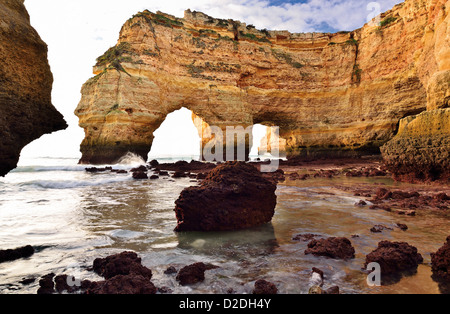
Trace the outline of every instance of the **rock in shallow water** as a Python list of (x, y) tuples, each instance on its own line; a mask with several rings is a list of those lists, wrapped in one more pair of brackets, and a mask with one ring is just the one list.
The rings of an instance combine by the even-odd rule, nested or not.
[(432, 253), (431, 256), (433, 279), (437, 281), (445, 282), (450, 285), (450, 236), (446, 238), (446, 242), (436, 253)]
[(376, 249), (366, 256), (366, 261), (364, 267), (365, 269), (371, 263), (375, 262), (379, 264), (381, 269), (381, 278), (384, 282), (391, 280), (396, 281), (401, 273), (407, 271), (415, 271), (419, 264), (423, 263), (423, 257), (418, 253), (417, 248), (414, 247), (405, 242), (399, 242), (381, 241)]
[(176, 202), (175, 210), (178, 223), (175, 231), (227, 231), (248, 228), (264, 224), (270, 222), (274, 214), (276, 203), (276, 184), (264, 178), (254, 166), (243, 162), (230, 162), (219, 166), (210, 172), (200, 186), (190, 187), (184, 190)]
[(325, 239), (313, 240), (308, 244), (308, 248), (305, 250), (305, 254), (312, 254), (316, 256), (322, 256), (339, 259), (351, 259), (355, 257), (355, 250), (352, 245), (350, 241), (346, 238), (340, 237), (341, 238), (332, 237)]

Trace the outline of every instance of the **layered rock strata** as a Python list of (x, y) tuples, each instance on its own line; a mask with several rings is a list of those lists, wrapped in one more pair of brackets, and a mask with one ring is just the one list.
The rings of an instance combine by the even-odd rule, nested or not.
[(51, 94), (53, 79), (47, 59), (47, 46), (30, 24), (30, 19), (22, 0), (1, 0), (0, 5), (0, 134), (0, 176), (3, 176), (16, 167), (22, 148), (29, 143), (45, 134), (64, 129), (68, 126), (62, 116), (54, 107), (51, 102)]
[(427, 111), (415, 116), (411, 116), (401, 120), (398, 134), (391, 141), (384, 145), (381, 149), (385, 163), (388, 168), (397, 180), (410, 182), (431, 181), (437, 181), (450, 182), (450, 108)]
[[(190, 109), (201, 120), (196, 122), (204, 146), (220, 141), (226, 146), (244, 147), (246, 153), (250, 150), (251, 142), (246, 135), (234, 143), (228, 143), (221, 137), (231, 133), (226, 127), (242, 127), (241, 131), (251, 132), (254, 123), (279, 127), (279, 136), (288, 157), (325, 155), (331, 157), (379, 153), (379, 147), (389, 141), (397, 132), (399, 120), (434, 107), (448, 106), (448, 82), (445, 78), (450, 69), (448, 40), (449, 36), (448, 15), (450, 8), (447, 0), (407, 0), (381, 15), (381, 25), (367, 25), (352, 32), (295, 34), (287, 31), (257, 30), (251, 25), (232, 20), (217, 19), (198, 12), (186, 11), (183, 19), (162, 13), (140, 12), (128, 20), (122, 28), (117, 45), (98, 58), (94, 70), (95, 76), (82, 86), (82, 98), (75, 112), (86, 135), (81, 145), (82, 163), (96, 163), (115, 162), (129, 150), (146, 158), (152, 144), (154, 131), (160, 126), (168, 114), (183, 107)], [(275, 140), (271, 138), (269, 147)]]

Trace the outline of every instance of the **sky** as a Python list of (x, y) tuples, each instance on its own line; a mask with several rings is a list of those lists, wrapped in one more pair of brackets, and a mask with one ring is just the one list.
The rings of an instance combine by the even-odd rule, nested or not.
[[(224, 0), (127, 0), (25, 0), (25, 5), (30, 15), (32, 25), (47, 44), (49, 51), (48, 58), (54, 78), (52, 97), (53, 104), (64, 116), (69, 125), (69, 129), (44, 136), (25, 147), (20, 156), (27, 158), (34, 157), (81, 157), (79, 146), (84, 137), (84, 130), (78, 127), (78, 118), (73, 114), (81, 97), (80, 91), (83, 83), (93, 76), (92, 69), (97, 57), (101, 55), (110, 47), (116, 44), (121, 27), (130, 17), (140, 11), (147, 9), (153, 12), (160, 11), (180, 17), (184, 16), (184, 10), (189, 9), (203, 12), (216, 18), (233, 19), (249, 24), (255, 25), (258, 29), (285, 30), (292, 32), (333, 32), (345, 30), (353, 30), (363, 26), (376, 11), (385, 12), (401, 1), (397, 0), (362, 1), (358, 0)], [(178, 152), (187, 155), (198, 152), (198, 140), (195, 135), (189, 112), (183, 111), (168, 118), (161, 128), (167, 132), (158, 132), (152, 151), (163, 154), (175, 151), (166, 145), (170, 140), (178, 139), (184, 148)], [(188, 138), (179, 135), (193, 135)]]

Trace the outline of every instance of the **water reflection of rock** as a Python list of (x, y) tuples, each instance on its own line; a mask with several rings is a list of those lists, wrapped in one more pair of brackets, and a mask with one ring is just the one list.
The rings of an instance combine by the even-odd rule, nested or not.
[(277, 239), (276, 239), (273, 225), (270, 223), (257, 227), (238, 231), (216, 232), (183, 232), (177, 233), (179, 243), (178, 248), (189, 251), (190, 254), (203, 255), (216, 258), (220, 256), (231, 260), (238, 261), (248, 260), (255, 257), (267, 256), (273, 254), (279, 246)]

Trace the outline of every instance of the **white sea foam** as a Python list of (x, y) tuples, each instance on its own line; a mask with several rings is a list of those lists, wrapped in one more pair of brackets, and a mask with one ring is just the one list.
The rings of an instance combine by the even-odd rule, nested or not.
[(112, 184), (132, 180), (130, 176), (119, 177), (103, 179), (99, 180), (43, 180), (35, 180), (21, 183), (20, 186), (30, 186), (39, 188), (50, 189), (67, 189), (83, 187), (96, 186)]

